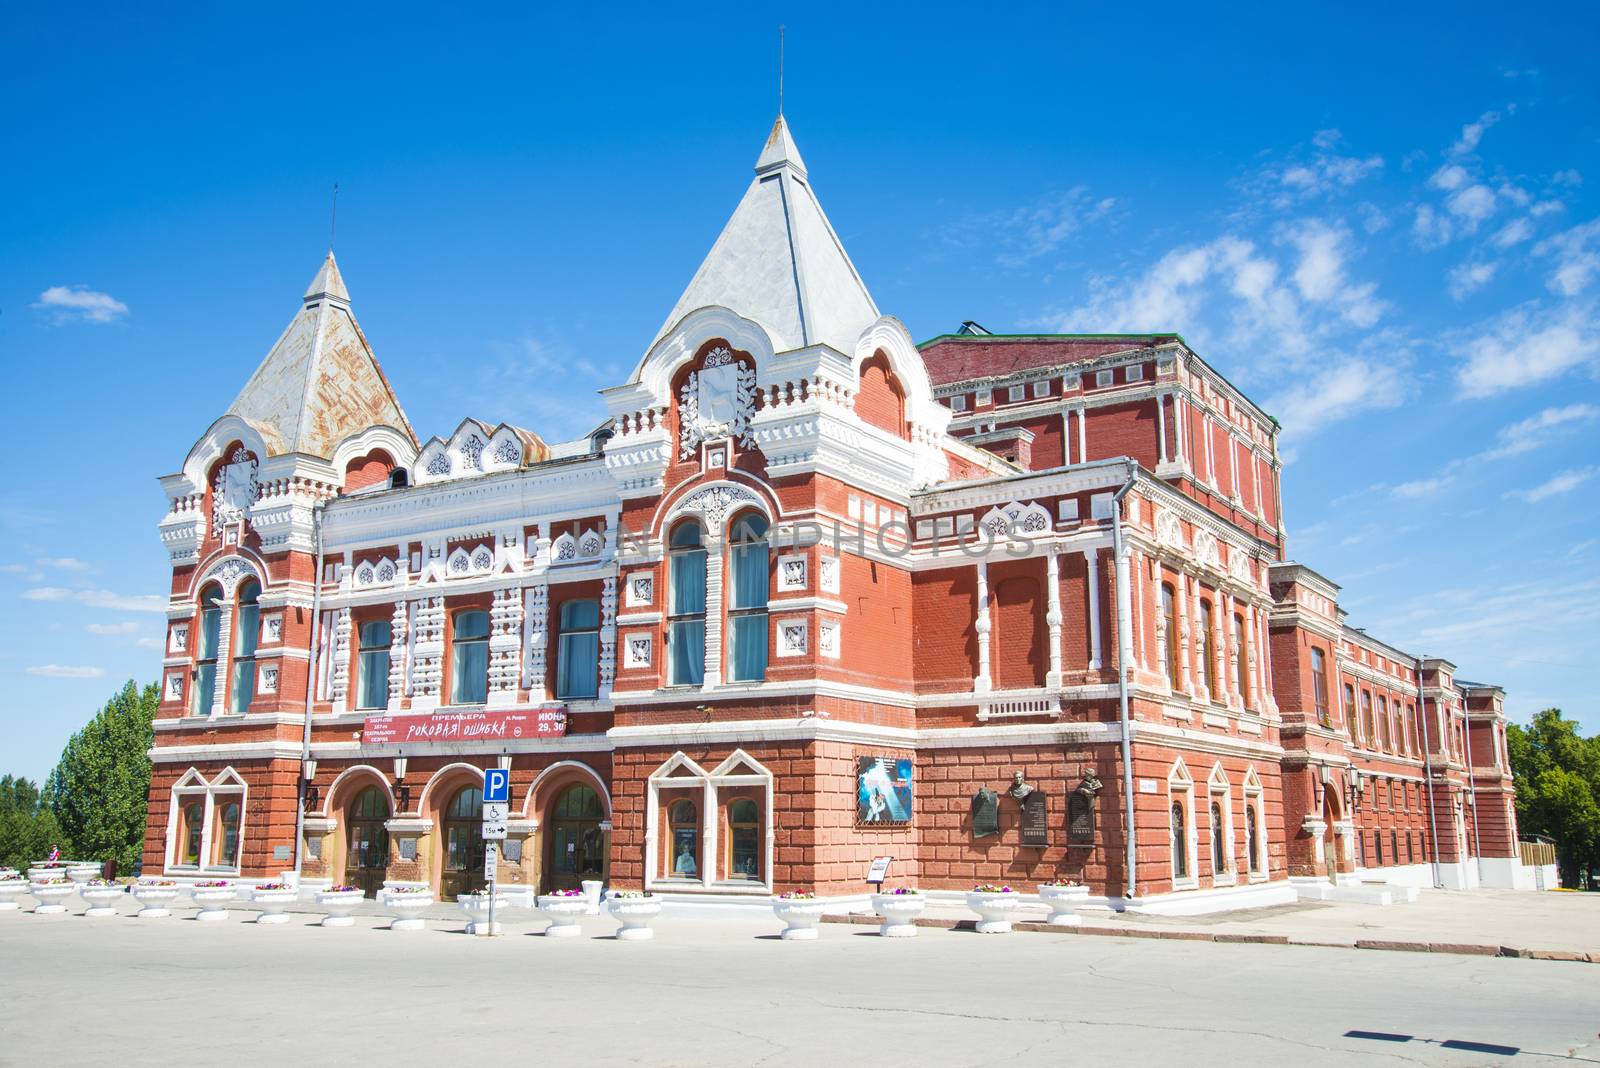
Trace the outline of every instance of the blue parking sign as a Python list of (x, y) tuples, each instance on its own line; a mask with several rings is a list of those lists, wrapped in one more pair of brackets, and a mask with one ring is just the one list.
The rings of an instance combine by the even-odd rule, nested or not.
[(483, 799), (485, 803), (509, 801), (509, 773), (507, 769), (492, 768), (484, 770), (483, 789)]

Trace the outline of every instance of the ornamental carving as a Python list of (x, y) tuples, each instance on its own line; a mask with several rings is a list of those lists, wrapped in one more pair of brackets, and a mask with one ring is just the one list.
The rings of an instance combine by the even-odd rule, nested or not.
[(493, 455), (496, 462), (503, 465), (517, 465), (520, 460), (520, 452), (515, 442), (509, 438), (502, 438), (496, 446)]
[(242, 447), (235, 450), (227, 464), (219, 468), (214, 479), (212, 518), (214, 528), (219, 529), (226, 523), (241, 517), (260, 495), (260, 485), (258, 477), (259, 464), (255, 457)]
[(1162, 545), (1182, 548), (1184, 544), (1181, 522), (1174, 512), (1164, 509), (1157, 512), (1155, 525), (1157, 540)]
[(461, 446), (461, 453), (468, 469), (473, 470), (483, 470), (482, 457), (485, 446), (483, 439), (476, 434), (470, 434)]
[(747, 503), (760, 505), (760, 499), (751, 491), (732, 483), (723, 483), (698, 490), (687, 497), (676, 511), (701, 515), (711, 530), (719, 532), (732, 509)]
[(444, 476), (450, 474), (452, 466), (451, 458), (447, 453), (441, 450), (432, 457), (426, 466), (426, 473), (432, 476)]
[(755, 375), (753, 367), (736, 360), (728, 347), (718, 347), (707, 355), (700, 370), (691, 373), (680, 388), (680, 459), (692, 459), (702, 442), (722, 438), (733, 438), (746, 448), (755, 448), (755, 443), (750, 431), (750, 420), (754, 411)]
[(1049, 512), (1035, 502), (1024, 503), (1012, 502), (1004, 506), (991, 509), (978, 524), (992, 539), (1004, 538), (1013, 532), (1031, 537), (1051, 532), (1052, 524)]
[(1204, 566), (1214, 569), (1220, 569), (1220, 555), (1217, 540), (1214, 535), (1206, 531), (1198, 531), (1194, 539), (1194, 549), (1197, 560)]
[(229, 557), (219, 562), (210, 569), (202, 580), (202, 585), (206, 582), (215, 580), (222, 586), (225, 596), (231, 599), (240, 582), (247, 578), (259, 578), (254, 567), (239, 557)]

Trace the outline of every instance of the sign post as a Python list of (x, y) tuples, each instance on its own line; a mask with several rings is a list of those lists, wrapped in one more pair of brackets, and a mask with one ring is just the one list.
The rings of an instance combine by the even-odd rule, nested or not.
[(490, 936), (494, 935), (497, 891), (498, 843), (507, 837), (506, 821), (509, 807), (509, 771), (501, 768), (490, 768), (484, 770), (483, 787), (482, 834), (486, 842), (484, 868), (489, 904), (487, 929)]

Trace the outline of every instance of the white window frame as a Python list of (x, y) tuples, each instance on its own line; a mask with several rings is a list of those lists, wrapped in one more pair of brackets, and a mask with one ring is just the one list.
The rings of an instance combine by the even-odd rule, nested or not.
[(990, 404), (992, 404), (992, 390), (988, 388), (983, 388), (975, 391), (974, 407), (978, 407)]
[(956, 394), (949, 397), (949, 406), (952, 412), (963, 412), (967, 410), (967, 400), (965, 394)]
[(1142, 364), (1136, 364), (1127, 365), (1124, 376), (1125, 381), (1131, 383), (1143, 380), (1143, 371)]
[(1115, 384), (1115, 374), (1114, 369), (1107, 369), (1098, 370), (1095, 375), (1095, 384), (1097, 388), (1108, 387)]
[[(1263, 882), (1268, 880), (1270, 851), (1264, 805), (1264, 791), (1253, 764), (1247, 770), (1243, 785), (1244, 802), (1247, 809), (1255, 812), (1258, 847), (1254, 870), (1248, 871), (1249, 882)], [(1246, 847), (1248, 851), (1248, 835), (1246, 835)]]
[[(240, 874), (247, 822), (248, 783), (229, 765), (209, 781), (196, 769), (191, 767), (171, 788), (165, 859), (165, 870), (193, 874)], [(240, 814), (236, 863), (230, 866), (211, 865), (206, 862), (212, 853), (218, 796), (239, 798)], [(185, 801), (198, 795), (204, 798), (198, 866), (178, 863), (176, 858), (181, 856), (181, 844), (177, 835), (181, 807)]]
[[(774, 807), (774, 777), (770, 771), (739, 748), (709, 772), (679, 750), (648, 777), (643, 888), (649, 891), (654, 883), (675, 890), (699, 889), (703, 891), (762, 888), (772, 893), (775, 856)], [(764, 862), (761, 881), (719, 879), (724, 859), (718, 840), (721, 817), (720, 787), (758, 786), (763, 790), (762, 821), (764, 836)], [(700, 789), (701, 848), (700, 877), (689, 879), (657, 875), (660, 853), (660, 790)], [(673, 774), (681, 769), (688, 774)]]
[(1026, 398), (1026, 387), (1021, 384), (1008, 386), (1008, 402), (1013, 403), (1024, 401)]
[(1032, 395), (1035, 399), (1049, 397), (1051, 390), (1051, 382), (1048, 378), (1032, 382)]
[(1168, 823), (1169, 853), (1171, 848), (1170, 810), (1173, 803), (1183, 803), (1185, 813), (1185, 844), (1188, 874), (1181, 878), (1173, 874), (1172, 882), (1174, 891), (1198, 888), (1199, 882), (1196, 849), (1196, 837), (1197, 831), (1194, 819), (1194, 795), (1193, 782), (1181, 757), (1175, 761), (1167, 779), (1168, 788), (1162, 817)]
[(1211, 829), (1210, 805), (1214, 803), (1218, 805), (1223, 818), (1222, 835), (1222, 844), (1227, 867), (1221, 871), (1215, 869), (1215, 858), (1208, 839), (1208, 856), (1213, 868), (1212, 874), (1213, 886), (1237, 885), (1238, 876), (1231, 797), (1231, 784), (1220, 762), (1214, 765), (1207, 782), (1208, 829)]

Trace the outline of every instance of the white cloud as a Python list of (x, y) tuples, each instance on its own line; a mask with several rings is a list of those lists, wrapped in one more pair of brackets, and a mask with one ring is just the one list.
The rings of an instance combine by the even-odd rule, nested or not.
[(1390, 488), (1390, 492), (1397, 497), (1408, 499), (1415, 499), (1430, 496), (1440, 491), (1454, 481), (1454, 475), (1444, 475), (1439, 477), (1416, 480), (1399, 484)]
[(1532, 236), (1533, 228), (1531, 221), (1526, 218), (1518, 218), (1506, 224), (1492, 237), (1491, 241), (1496, 247), (1504, 249), (1528, 239)]
[(140, 629), (137, 623), (130, 621), (115, 623), (88, 623), (85, 628), (89, 633), (99, 635), (129, 635), (137, 633)]
[(938, 234), (945, 243), (964, 250), (989, 252), (1004, 267), (1019, 268), (1055, 251), (1070, 236), (1085, 226), (1105, 218), (1117, 204), (1115, 197), (1093, 198), (1085, 187), (1080, 186), (1065, 191), (1049, 193), (1030, 204), (1013, 209), (972, 216), (943, 228)]
[(1570, 297), (1582, 292), (1600, 272), (1600, 226), (1600, 219), (1596, 219), (1541, 241), (1533, 250), (1535, 255), (1553, 257), (1556, 265), (1546, 283), (1553, 292)]
[(79, 590), (48, 586), (30, 589), (23, 592), (23, 598), (31, 601), (52, 602), (76, 602), (88, 607), (112, 610), (159, 613), (165, 612), (168, 604), (167, 600), (154, 595), (121, 595), (111, 591), (95, 589)]
[(1508, 498), (1519, 498), (1529, 503), (1537, 503), (1551, 497), (1568, 493), (1593, 477), (1600, 469), (1595, 467), (1564, 471), (1537, 486), (1524, 490), (1514, 490), (1503, 495)]
[(1454, 235), (1454, 228), (1448, 217), (1437, 212), (1431, 205), (1423, 204), (1416, 207), (1411, 231), (1413, 238), (1417, 245), (1425, 250), (1438, 248), (1449, 242)]
[(1493, 278), (1498, 266), (1496, 262), (1481, 262), (1477, 263), (1462, 263), (1450, 271), (1448, 282), (1448, 289), (1451, 296), (1458, 301), (1462, 300), (1484, 286)]
[(1470, 175), (1463, 166), (1452, 163), (1440, 167), (1430, 178), (1428, 184), (1437, 189), (1445, 191), (1452, 191), (1466, 186), (1471, 180)]
[(84, 286), (74, 285), (70, 286), (53, 286), (42, 292), (33, 307), (50, 313), (57, 322), (77, 320), (99, 323), (110, 323), (128, 313), (127, 305), (105, 293), (91, 290)]
[(1600, 406), (1586, 403), (1576, 403), (1558, 408), (1547, 408), (1528, 418), (1502, 428), (1497, 435), (1498, 445), (1480, 454), (1478, 460), (1497, 460), (1530, 452), (1548, 443), (1559, 429), (1578, 424), (1600, 420)]
[(1535, 304), (1507, 311), (1489, 323), (1482, 332), (1464, 343), (1466, 358), (1456, 375), (1460, 392), (1466, 397), (1483, 397), (1548, 380), (1600, 358), (1600, 325), (1591, 307), (1565, 304), (1551, 312), (1540, 312)]
[(55, 569), (80, 572), (90, 570), (90, 565), (83, 561), (72, 557), (61, 557), (57, 558), (41, 558), (35, 561), (38, 566)]
[[(1381, 169), (1384, 161), (1378, 154), (1365, 157), (1341, 155), (1336, 150), (1344, 139), (1338, 130), (1329, 129), (1318, 132), (1312, 139), (1313, 151), (1310, 159), (1267, 168), (1263, 176), (1266, 181), (1263, 188), (1277, 187), (1273, 197), (1273, 205), (1283, 209), (1298, 200), (1321, 196), (1355, 185)], [(1257, 181), (1252, 187), (1263, 185)]]
[(1391, 408), (1401, 403), (1405, 396), (1405, 383), (1396, 367), (1359, 358), (1352, 358), (1332, 365), (1308, 379), (1304, 379), (1267, 401), (1267, 409), (1275, 414), (1284, 426), (1286, 435), (1309, 436), (1328, 425), (1368, 409)]
[(1484, 184), (1473, 184), (1454, 193), (1446, 201), (1446, 206), (1451, 213), (1466, 220), (1468, 232), (1475, 229), (1477, 225), (1494, 213), (1496, 209), (1495, 193)]
[(70, 666), (53, 664), (25, 667), (26, 674), (42, 677), (66, 679), (86, 679), (103, 677), (105, 673), (103, 668), (91, 666)]
[(1581, 186), (1582, 182), (1581, 174), (1575, 169), (1568, 168), (1557, 172), (1552, 176), (1552, 180), (1555, 184), (1573, 187)]
[(1487, 129), (1499, 122), (1501, 117), (1498, 111), (1487, 111), (1473, 122), (1464, 125), (1459, 138), (1450, 150), (1452, 155), (1460, 155), (1472, 152), (1478, 145)]

